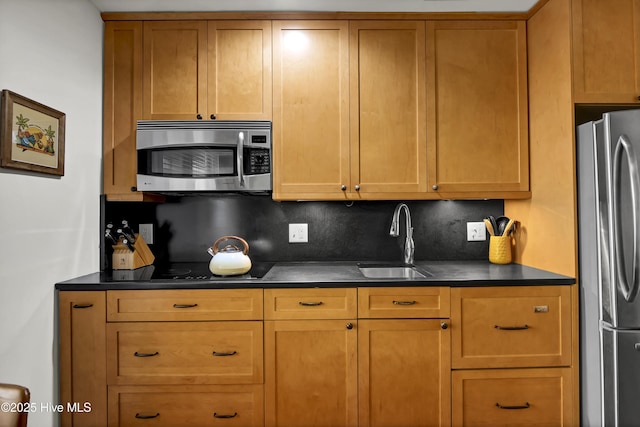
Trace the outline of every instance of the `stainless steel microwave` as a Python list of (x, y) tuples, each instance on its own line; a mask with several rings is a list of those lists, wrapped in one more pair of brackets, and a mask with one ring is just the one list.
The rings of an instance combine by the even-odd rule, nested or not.
[(137, 189), (141, 191), (162, 192), (206, 192), (210, 191), (241, 192), (263, 192), (272, 190), (271, 121), (202, 121), (137, 121), (136, 142), (138, 164), (137, 169)]

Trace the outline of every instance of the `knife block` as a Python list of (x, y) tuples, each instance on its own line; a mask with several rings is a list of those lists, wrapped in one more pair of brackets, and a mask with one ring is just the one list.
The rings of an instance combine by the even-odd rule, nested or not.
[(135, 234), (136, 240), (133, 246), (134, 250), (132, 252), (128, 246), (123, 243), (121, 238), (117, 244), (112, 246), (114, 250), (112, 257), (112, 269), (117, 270), (131, 270), (150, 265), (154, 262), (155, 257), (148, 246), (145, 240), (139, 234)]

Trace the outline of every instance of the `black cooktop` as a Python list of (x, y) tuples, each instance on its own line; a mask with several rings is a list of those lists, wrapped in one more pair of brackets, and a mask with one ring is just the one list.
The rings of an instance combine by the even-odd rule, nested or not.
[(209, 269), (208, 262), (180, 262), (178, 263), (173, 263), (163, 266), (156, 266), (152, 265), (139, 268), (135, 270), (112, 270), (109, 280), (114, 281), (201, 281), (232, 280), (243, 280), (260, 279), (270, 270), (274, 263), (272, 262), (253, 262), (250, 271), (242, 275), (222, 276), (212, 274)]

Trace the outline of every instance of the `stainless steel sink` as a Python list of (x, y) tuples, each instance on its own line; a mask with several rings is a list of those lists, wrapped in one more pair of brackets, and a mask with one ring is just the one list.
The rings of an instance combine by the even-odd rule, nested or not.
[(359, 266), (359, 269), (363, 276), (367, 278), (380, 279), (415, 279), (426, 278), (425, 274), (417, 271), (415, 267), (407, 266)]

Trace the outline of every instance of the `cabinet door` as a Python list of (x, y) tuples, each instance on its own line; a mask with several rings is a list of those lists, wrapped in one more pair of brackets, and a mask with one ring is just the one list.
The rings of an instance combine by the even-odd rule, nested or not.
[(207, 23), (203, 21), (146, 21), (144, 25), (144, 44), (143, 87), (144, 91), (143, 114), (144, 119), (163, 120), (195, 120), (198, 116), (206, 118), (207, 110)]
[(109, 200), (142, 200), (142, 193), (136, 193), (136, 172), (137, 168), (136, 145), (136, 121), (142, 118), (142, 22), (106, 22), (104, 33), (104, 106), (103, 155), (104, 172), (103, 189)]
[(530, 426), (544, 426), (571, 427), (579, 424), (573, 418), (572, 381), (570, 368), (554, 368), (552, 369), (514, 369), (492, 370), (464, 370), (452, 372), (452, 426), (457, 427), (489, 426), (493, 427)]
[(395, 193), (426, 192), (426, 100), (425, 77), (425, 22), (399, 21), (351, 21), (350, 28), (351, 116), (351, 181), (353, 188), (348, 189), (365, 198), (371, 193), (387, 193), (392, 198)]
[(347, 320), (284, 320), (282, 321), (265, 321), (265, 372), (266, 426), (317, 427), (331, 426), (340, 427), (357, 427), (357, 341), (356, 322)]
[(274, 182), (273, 197), (278, 200), (313, 198), (318, 199), (347, 199), (346, 190), (351, 187), (349, 180), (349, 54), (347, 21), (273, 21), (273, 28), (273, 153), (274, 161), (273, 178)]
[(640, 29), (640, 1), (636, 0), (575, 0), (572, 1), (574, 73), (574, 98), (576, 103), (638, 103), (640, 94), (640, 40), (638, 36)]
[(359, 405), (359, 425), (375, 427), (382, 426), (449, 426), (451, 414), (450, 407), (450, 330), (440, 324), (447, 321), (429, 319), (431, 320), (359, 320), (358, 325)]
[(228, 120), (271, 120), (272, 101), (271, 50), (271, 21), (208, 21), (208, 110), (206, 118)]
[(83, 426), (92, 427), (106, 424), (107, 418), (106, 340), (106, 297), (103, 291), (67, 291), (58, 293), (59, 338), (60, 346), (59, 364), (60, 374), (60, 402), (66, 409), (68, 404), (79, 402), (81, 406), (86, 402), (91, 403), (91, 410), (86, 412), (76, 412), (64, 411), (61, 415), (61, 426)]
[[(479, 197), (491, 192), (525, 192), (529, 191), (528, 156), (528, 132), (526, 26), (524, 21), (435, 21), (427, 23), (428, 103), (428, 161), (429, 189), (438, 193), (442, 197), (460, 197), (462, 193), (469, 197), (475, 194)], [(502, 198), (513, 196), (505, 193)]]

